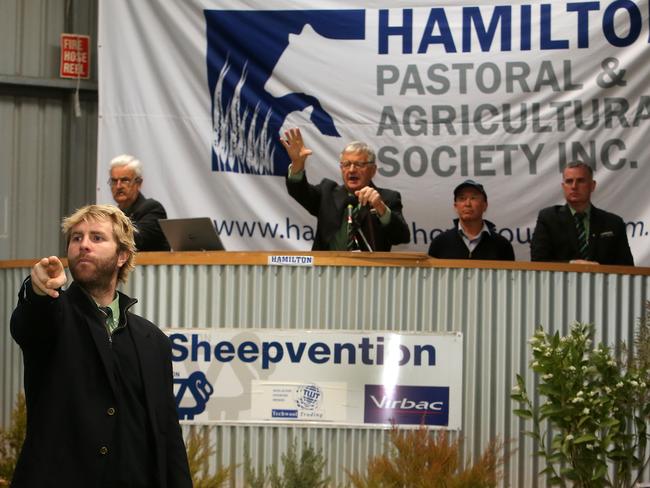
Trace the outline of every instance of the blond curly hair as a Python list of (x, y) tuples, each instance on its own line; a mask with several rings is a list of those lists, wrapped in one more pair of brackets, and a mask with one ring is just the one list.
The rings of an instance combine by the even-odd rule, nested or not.
[(122, 251), (126, 251), (129, 255), (128, 259), (118, 272), (118, 281), (126, 283), (129, 273), (135, 269), (135, 262), (136, 248), (134, 238), (134, 227), (130, 219), (117, 207), (113, 205), (100, 205), (94, 204), (85, 206), (76, 210), (73, 214), (63, 219), (61, 227), (66, 240), (66, 249), (69, 244), (71, 235), (72, 228), (84, 221), (108, 221), (112, 223), (113, 235), (118, 245), (118, 252)]

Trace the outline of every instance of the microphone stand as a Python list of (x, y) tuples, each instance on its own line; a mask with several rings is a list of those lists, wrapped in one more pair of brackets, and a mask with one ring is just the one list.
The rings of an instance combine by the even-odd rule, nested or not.
[[(360, 222), (355, 217), (353, 224), (353, 228), (355, 235), (355, 242), (357, 232), (360, 236), (368, 251), (372, 253), (374, 251), (372, 247), (369, 243), (366, 237), (361, 228)], [(350, 222), (351, 216), (351, 205), (348, 206), (349, 213), (348, 222)]]
[(375, 229), (380, 227), (379, 217), (377, 212), (374, 208), (370, 208), (370, 217), (368, 230), (369, 232), (369, 239), (371, 243), (375, 246), (377, 246), (377, 243), (375, 235)]
[(360, 227), (357, 230), (369, 252), (374, 252), (372, 248), (368, 242), (363, 232)]

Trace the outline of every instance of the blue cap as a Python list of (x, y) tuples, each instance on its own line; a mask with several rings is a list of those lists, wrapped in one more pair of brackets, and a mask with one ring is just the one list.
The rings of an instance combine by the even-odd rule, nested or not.
[(468, 179), (459, 184), (454, 190), (454, 198), (456, 199), (460, 191), (466, 187), (470, 187), (474, 188), (480, 192), (484, 197), (487, 202), (487, 195), (485, 191), (483, 186), (474, 180)]

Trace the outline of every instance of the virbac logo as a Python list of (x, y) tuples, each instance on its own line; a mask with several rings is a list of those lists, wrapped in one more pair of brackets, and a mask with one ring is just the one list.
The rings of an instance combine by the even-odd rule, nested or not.
[(443, 410), (444, 406), (444, 402), (440, 401), (429, 402), (427, 401), (415, 401), (404, 398), (397, 400), (392, 399), (384, 395), (380, 399), (371, 394), (370, 398), (377, 407), (381, 409), (392, 409), (407, 410), (411, 409), (418, 410), (430, 410), (433, 412), (439, 412)]
[(449, 425), (449, 387), (423, 386), (414, 386), (398, 385), (388, 388), (383, 385), (365, 385), (364, 422), (371, 423), (392, 424), (390, 423), (404, 424)]

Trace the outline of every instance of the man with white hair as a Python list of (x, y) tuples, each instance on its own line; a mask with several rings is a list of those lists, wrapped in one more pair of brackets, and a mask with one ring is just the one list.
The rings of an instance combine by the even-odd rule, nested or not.
[(166, 212), (161, 203), (156, 200), (145, 197), (140, 191), (143, 180), (141, 162), (132, 155), (123, 154), (112, 159), (110, 166), (110, 176), (108, 182), (114, 199), (118, 206), (131, 220), (136, 228), (135, 243), (138, 251), (169, 251), (170, 247), (157, 220), (167, 218)]
[(299, 129), (295, 128), (287, 130), (281, 142), (287, 151), (291, 161), (286, 183), (289, 194), (311, 214), (317, 217), (317, 228), (312, 250), (390, 251), (392, 246), (410, 242), (410, 232), (402, 213), (401, 195), (396, 191), (375, 186), (372, 180), (377, 170), (374, 151), (364, 142), (355, 141), (346, 145), (339, 157), (339, 164), (343, 185), (325, 177), (318, 185), (313, 185), (308, 182), (305, 169), (305, 162), (313, 152), (305, 146)]

